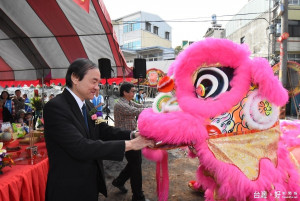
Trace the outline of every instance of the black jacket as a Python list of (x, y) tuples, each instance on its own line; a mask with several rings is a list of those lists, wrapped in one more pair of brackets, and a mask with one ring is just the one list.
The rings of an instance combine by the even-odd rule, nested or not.
[[(130, 131), (125, 131), (109, 126), (105, 122), (96, 126), (88, 114), (89, 132), (85, 125), (84, 119), (80, 109), (76, 101), (69, 91), (66, 88), (63, 93), (50, 100), (44, 107), (44, 122), (46, 146), (48, 151), (49, 163), (49, 169), (46, 192), (46, 201), (97, 201), (99, 191), (106, 196), (107, 192), (105, 183), (102, 160), (114, 160), (119, 161), (123, 160), (125, 149), (125, 144), (124, 140), (130, 139)], [(87, 114), (93, 106), (89, 101), (86, 101), (87, 107)]]
[(11, 114), (7, 108), (3, 106), (3, 111), (2, 112), (3, 118), (3, 122), (8, 122), (12, 123), (13, 122), (13, 118)]

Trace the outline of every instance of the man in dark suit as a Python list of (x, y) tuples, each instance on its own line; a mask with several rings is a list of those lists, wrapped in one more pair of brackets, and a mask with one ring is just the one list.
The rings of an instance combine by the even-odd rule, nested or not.
[(90, 117), (89, 112), (93, 107), (89, 100), (93, 98), (96, 91), (99, 90), (100, 72), (96, 65), (88, 59), (77, 59), (69, 66), (66, 76), (66, 88), (63, 93), (50, 100), (44, 107), (45, 137), (49, 160), (49, 169), (46, 192), (46, 201), (97, 201), (99, 192), (107, 197), (107, 193), (103, 169), (102, 160), (115, 160), (120, 161), (123, 159), (125, 151), (134, 150), (139, 150), (147, 146), (153, 146), (153, 142), (145, 139), (140, 136), (130, 140), (131, 132), (111, 127), (104, 123), (96, 124)]

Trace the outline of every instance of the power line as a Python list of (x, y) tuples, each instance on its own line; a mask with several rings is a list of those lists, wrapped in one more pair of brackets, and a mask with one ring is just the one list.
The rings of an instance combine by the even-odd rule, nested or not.
[[(211, 16), (209, 17), (205, 17), (187, 18), (180, 19), (164, 20), (160, 20), (142, 21), (133, 20), (131, 21), (121, 21), (122, 23), (120, 24), (133, 24), (137, 23), (154, 22), (204, 22), (211, 21)], [(230, 15), (224, 15), (216, 16), (217, 18), (222, 17), (231, 17), (240, 16), (251, 15), (258, 14), (262, 14), (265, 12), (259, 12), (257, 13), (245, 13)], [(208, 20), (198, 20), (194, 21), (191, 19), (210, 19)], [(221, 20), (217, 19), (219, 20), (217, 21), (223, 21)], [(229, 21), (231, 20), (227, 20), (225, 21)]]
[[(0, 41), (5, 40), (23, 39), (34, 39), (51, 38), (55, 38), (72, 37), (76, 37), (97, 36), (108, 35), (112, 35), (112, 33), (95, 33), (91, 34), (74, 34), (64, 35), (40, 36), (25, 37), (19, 36), (8, 38), (1, 38)], [(179, 21), (173, 20), (175, 21), (168, 21), (168, 22), (185, 23), (198, 23), (211, 22), (211, 20), (195, 20), (183, 21)], [(224, 21), (222, 22), (229, 21), (234, 21), (249, 20), (249, 21), (253, 20), (262, 19), (268, 22), (269, 23), (267, 19), (265, 18), (256, 18), (254, 19), (239, 19), (221, 20), (217, 20), (220, 21)], [(165, 22), (167, 21), (139, 21), (139, 23), (152, 22)], [(131, 24), (133, 23), (128, 23)]]
[[(177, 22), (175, 23), (179, 22), (177, 23), (183, 22), (185, 23), (190, 22), (194, 23), (203, 22), (211, 22), (211, 20), (188, 20), (184, 21), (176, 20), (170, 20), (166, 21), (160, 20), (156, 20), (158, 21), (139, 21), (139, 23), (154, 22)], [(263, 19), (267, 20), (264, 18), (254, 18), (256, 19), (250, 18), (252, 19), (236, 19), (224, 20), (220, 20), (220, 19), (216, 21), (233, 21), (248, 20)], [(124, 22), (126, 23), (122, 23), (122, 25), (127, 24), (133, 24), (130, 22), (128, 23)]]
[[(217, 18), (220, 17), (228, 17), (241, 16), (246, 15), (259, 14), (263, 14), (263, 12), (258, 12), (260, 13), (245, 13), (230, 15), (224, 15), (216, 16)], [(184, 20), (195, 19), (199, 19), (204, 18), (204, 19), (208, 18), (211, 19), (211, 15), (210, 17), (202, 17), (190, 18), (176, 19), (171, 19), (174, 20)], [(166, 21), (168, 21), (167, 19)]]

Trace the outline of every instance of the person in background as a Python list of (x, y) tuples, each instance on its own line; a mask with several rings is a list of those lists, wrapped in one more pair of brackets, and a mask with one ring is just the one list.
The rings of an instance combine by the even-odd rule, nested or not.
[(49, 100), (50, 100), (56, 96), (54, 94), (50, 94), (49, 96)]
[(27, 94), (23, 94), (24, 104), (25, 104), (24, 108), (26, 113), (31, 112), (32, 112), (32, 108), (29, 106), (30, 102), (30, 100), (27, 96)]
[(97, 91), (96, 92), (93, 99), (92, 98), (92, 102), (94, 106), (97, 110), (97, 117), (100, 116), (102, 117), (103, 116), (102, 111), (104, 103), (104, 99), (102, 95), (100, 93), (99, 95), (99, 90)]
[(143, 90), (144, 89), (139, 89), (138, 93), (135, 95), (135, 101), (138, 103), (143, 104), (144, 103)]
[(114, 160), (119, 161), (123, 160), (125, 152), (132, 150), (139, 150), (148, 146), (153, 147), (155, 142), (145, 139), (138, 132), (136, 136), (129, 130), (123, 130), (110, 126), (105, 123), (98, 123), (92, 119), (89, 113), (94, 106), (90, 101), (99, 89), (100, 76), (100, 72), (96, 64), (87, 59), (76, 59), (69, 67), (66, 74), (66, 87), (63, 92), (45, 104), (44, 111), (44, 132), (49, 161), (49, 168), (46, 191), (46, 201), (98, 201), (98, 193), (108, 196), (105, 182), (104, 171), (102, 160)]
[(19, 89), (15, 90), (15, 95), (12, 100), (14, 103), (15, 109), (15, 113), (11, 114), (14, 116), (12, 117), (16, 117), (19, 110), (24, 109), (25, 109), (25, 101), (21, 96), (21, 91), (22, 90)]
[(43, 93), (42, 96), (42, 100), (44, 103), (48, 102), (48, 98), (46, 93)]
[(8, 109), (4, 106), (4, 99), (0, 98), (0, 123), (4, 122), (8, 122), (12, 123), (13, 122), (13, 118), (11, 114)]
[(147, 97), (147, 93), (145, 92), (143, 92), (143, 97), (145, 103)]
[(32, 122), (33, 118), (32, 120), (33, 116), (32, 112), (28, 112), (25, 114), (25, 118), (24, 123), (28, 126), (30, 126), (30, 122)]
[[(130, 130), (134, 132), (137, 128), (137, 118), (140, 113), (144, 109), (143, 105), (136, 103), (133, 100), (136, 90), (133, 84), (124, 82), (120, 88), (120, 99), (116, 103), (114, 107), (114, 113), (115, 127)], [(118, 188), (122, 193), (126, 193), (127, 189), (124, 186), (125, 182), (130, 178), (131, 189), (133, 194), (132, 197), (132, 201), (146, 201), (145, 197), (143, 193), (142, 184), (142, 170), (141, 166), (142, 162), (141, 150), (133, 150), (125, 153), (125, 156), (128, 162), (125, 168), (122, 170), (117, 178), (113, 180), (112, 185)]]
[(24, 109), (20, 109), (17, 113), (15, 120), (16, 123), (25, 123), (26, 119), (25, 120), (25, 115), (26, 113)]
[(4, 105), (8, 110), (13, 117), (13, 114), (15, 114), (15, 108), (14, 103), (11, 99), (8, 92), (6, 91), (2, 91), (1, 96), (0, 98), (3, 99)]

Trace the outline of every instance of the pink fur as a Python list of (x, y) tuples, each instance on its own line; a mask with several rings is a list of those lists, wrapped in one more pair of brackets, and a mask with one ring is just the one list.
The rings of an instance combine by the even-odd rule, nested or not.
[[(157, 185), (157, 191), (158, 197), (160, 201), (167, 201), (168, 199), (168, 189), (169, 185), (168, 170), (168, 153), (164, 150), (153, 150), (146, 148), (145, 147), (142, 151), (143, 155), (149, 160), (153, 160), (153, 161), (157, 162), (156, 167), (157, 171), (156, 175)], [(162, 176), (160, 173), (162, 169)]]
[(300, 138), (297, 136), (300, 136), (300, 120), (291, 121), (289, 120), (284, 120), (280, 122), (280, 126), (283, 134), (282, 137), (285, 144), (288, 148), (300, 146)]
[(145, 148), (142, 150), (142, 154), (149, 160), (151, 160), (157, 162), (161, 162), (163, 158), (165, 150), (161, 150), (159, 149), (155, 150), (147, 148)]
[(286, 104), (288, 100), (288, 95), (287, 91), (282, 85), (278, 79), (274, 76), (269, 76), (274, 74), (267, 60), (262, 58), (255, 58), (253, 61), (253, 65), (251, 69), (252, 76), (254, 85), (255, 84), (259, 84), (259, 91), (261, 95), (267, 98), (270, 102), (274, 103), (279, 106), (282, 106)]
[[(238, 167), (218, 160), (210, 150), (207, 143), (208, 137), (208, 133), (206, 127), (208, 119), (229, 111), (232, 107), (239, 103), (248, 92), (251, 84), (258, 85), (258, 90), (259, 94), (275, 105), (282, 106), (287, 102), (288, 97), (287, 92), (278, 80), (274, 75), (271, 68), (266, 60), (261, 58), (249, 59), (250, 53), (247, 46), (237, 44), (225, 39), (207, 39), (193, 44), (179, 55), (170, 68), (168, 75), (174, 75), (176, 95), (181, 111), (162, 113), (156, 113), (149, 109), (145, 110), (140, 114), (138, 123), (141, 134), (147, 138), (167, 144), (177, 145), (186, 144), (193, 145), (197, 154), (190, 153), (190, 155), (199, 159), (199, 167), (196, 173), (197, 182), (194, 185), (195, 188), (201, 188), (205, 190), (205, 200), (214, 200), (215, 191), (219, 197), (225, 200), (247, 201), (268, 200), (277, 200), (269, 194), (274, 195), (276, 191), (297, 193), (300, 194), (300, 183), (299, 174), (293, 163), (291, 162), (287, 146), (296, 145), (291, 142), (296, 138), (296, 133), (286, 132), (279, 141), (277, 151), (278, 161), (276, 166), (268, 159), (264, 158), (260, 160), (259, 167), (259, 175), (257, 179), (253, 181), (248, 178)], [(215, 98), (200, 99), (195, 96), (195, 88), (192, 82), (192, 74), (203, 65), (215, 64), (219, 63), (224, 67), (235, 68), (234, 76), (230, 83), (231, 89), (219, 95)], [(160, 162), (162, 158), (162, 152), (156, 151), (146, 151), (147, 158)], [(261, 193), (261, 191), (267, 191), (268, 195), (267, 199), (253, 197), (255, 192)], [(283, 200), (283, 198), (278, 198), (278, 200)]]
[[(181, 109), (186, 112), (193, 114), (197, 114), (207, 118), (215, 116), (227, 111), (234, 105), (238, 103), (247, 92), (251, 82), (251, 61), (249, 58), (250, 53), (246, 46), (238, 45), (228, 40), (207, 39), (207, 40), (195, 43), (189, 48), (182, 52), (176, 63), (177, 65), (174, 71), (176, 88), (176, 93)], [(191, 78), (193, 73), (203, 64), (214, 64), (219, 63), (225, 67), (235, 68), (235, 76), (231, 82), (232, 90), (219, 95), (216, 100), (209, 98), (205, 100), (199, 100), (194, 94), (194, 87)]]
[[(145, 109), (139, 116), (139, 122), (138, 120), (139, 127), (139, 131), (145, 136), (158, 142), (160, 141), (175, 145), (188, 144), (192, 144), (196, 141), (201, 139), (204, 140), (207, 138), (207, 134), (206, 130), (204, 126), (204, 120), (201, 120), (201, 117), (191, 115), (187, 113), (180, 112), (162, 113), (155, 113), (150, 109)], [(183, 133), (179, 133), (178, 131), (187, 131)], [(161, 119), (158, 121), (156, 120)], [(159, 127), (159, 133), (158, 129)]]

